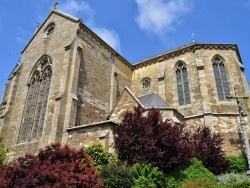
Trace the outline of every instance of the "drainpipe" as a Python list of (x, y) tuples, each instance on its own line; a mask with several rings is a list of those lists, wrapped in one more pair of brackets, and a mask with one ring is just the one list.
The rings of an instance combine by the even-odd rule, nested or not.
[(110, 87), (109, 94), (109, 98), (108, 111), (107, 118), (108, 120), (111, 112), (111, 108), (112, 94), (112, 90), (113, 92), (112, 88), (113, 74), (113, 54), (111, 50), (110, 52), (110, 63), (109, 61), (110, 65)]

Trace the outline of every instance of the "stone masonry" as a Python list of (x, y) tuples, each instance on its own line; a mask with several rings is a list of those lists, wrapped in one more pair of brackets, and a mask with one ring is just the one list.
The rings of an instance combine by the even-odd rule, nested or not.
[[(21, 60), (11, 73), (6, 86), (2, 102), (0, 106), (0, 134), (4, 136), (4, 144), (15, 149), (9, 156), (16, 157), (28, 153), (36, 153), (50, 143), (56, 142), (69, 143), (73, 147), (87, 147), (94, 143), (100, 142), (110, 153), (115, 151), (114, 135), (115, 127), (122, 118), (126, 110), (132, 110), (135, 105), (142, 105), (137, 97), (149, 94), (155, 93), (164, 100), (169, 107), (160, 109), (165, 118), (171, 118), (175, 121), (186, 123), (191, 130), (198, 126), (209, 125), (215, 132), (219, 132), (225, 137), (225, 144), (224, 148), (228, 154), (238, 154), (242, 152), (242, 142), (237, 105), (235, 99), (219, 100), (212, 63), (212, 59), (217, 55), (223, 59), (229, 85), (230, 94), (234, 96), (234, 87), (239, 86), (241, 95), (249, 96), (249, 92), (243, 64), (236, 44), (216, 44), (192, 43), (139, 62), (132, 64), (113, 49), (83, 23), (81, 19), (76, 18), (54, 9), (31, 39), (22, 52)], [(41, 138), (23, 142), (19, 141), (20, 130), (24, 120), (24, 113), (28, 100), (29, 82), (42, 57), (48, 57), (52, 64), (52, 76), (42, 134)], [(176, 75), (176, 66), (179, 61), (185, 62), (187, 70), (191, 104), (179, 105)], [(245, 119), (249, 128), (250, 99), (244, 99), (244, 105)], [(150, 87), (142, 89), (142, 81), (146, 78), (150, 81)]]

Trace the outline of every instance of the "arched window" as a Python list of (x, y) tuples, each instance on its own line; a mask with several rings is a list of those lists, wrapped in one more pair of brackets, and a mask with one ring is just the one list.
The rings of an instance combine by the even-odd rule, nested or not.
[(189, 84), (188, 80), (187, 69), (184, 63), (185, 62), (181, 62), (181, 61), (177, 63), (176, 70), (176, 75), (177, 85), (178, 97), (180, 107), (182, 105), (190, 104), (191, 103), (190, 98)]
[(214, 77), (215, 75), (216, 86), (219, 100), (224, 100), (229, 99), (225, 96), (230, 95), (229, 85), (225, 68), (223, 60), (221, 57), (215, 56), (212, 61), (213, 63)]
[(27, 142), (33, 140), (37, 140), (41, 138), (44, 124), (44, 121), (49, 93), (52, 74), (51, 62), (48, 57), (44, 57), (38, 64), (33, 73), (29, 82), (28, 86), (29, 86), (27, 99), (24, 114), (23, 120), (19, 135), (19, 142)]

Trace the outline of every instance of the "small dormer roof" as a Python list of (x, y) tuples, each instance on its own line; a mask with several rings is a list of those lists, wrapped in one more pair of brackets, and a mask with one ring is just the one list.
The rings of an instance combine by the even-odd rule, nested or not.
[(137, 97), (140, 102), (142, 103), (145, 108), (167, 108), (170, 106), (156, 93), (149, 93), (151, 94), (142, 95), (144, 96), (139, 96)]

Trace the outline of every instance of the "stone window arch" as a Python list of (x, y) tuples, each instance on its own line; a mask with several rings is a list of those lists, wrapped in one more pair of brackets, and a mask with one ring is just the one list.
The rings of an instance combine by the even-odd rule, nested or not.
[(217, 55), (212, 58), (213, 69), (215, 78), (217, 92), (219, 100), (226, 100), (229, 99), (225, 96), (230, 95), (230, 93), (229, 84), (225, 67), (225, 61), (221, 56)]
[(180, 106), (184, 105), (189, 104), (191, 103), (190, 96), (189, 83), (188, 79), (187, 68), (186, 63), (182, 61), (178, 61), (176, 64), (175, 68), (176, 70), (176, 76), (177, 86), (178, 98), (179, 104)]
[(50, 59), (48, 56), (44, 56), (38, 63), (32, 72), (28, 85), (28, 93), (21, 127), (19, 135), (19, 142), (28, 142), (34, 140), (39, 140), (42, 136), (44, 126), (44, 122), (46, 111), (49, 93), (51, 80), (52, 76), (52, 68)]
[(45, 29), (44, 32), (44, 38), (46, 38), (50, 37), (53, 33), (55, 29), (55, 24), (56, 23), (52, 22), (49, 24), (48, 25)]

